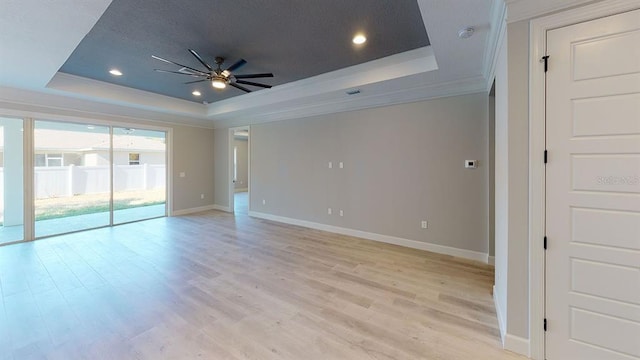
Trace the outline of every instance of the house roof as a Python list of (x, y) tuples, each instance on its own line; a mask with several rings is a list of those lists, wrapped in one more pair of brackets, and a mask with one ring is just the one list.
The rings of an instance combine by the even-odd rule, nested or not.
[[(34, 134), (35, 151), (81, 152), (102, 151), (109, 150), (109, 137), (108, 133), (85, 132), (79, 133), (53, 129), (35, 129)], [(114, 151), (164, 152), (166, 148), (165, 144), (162, 138), (156, 138), (132, 135), (114, 135), (113, 140), (113, 147)], [(0, 149), (4, 149), (4, 129), (0, 126)]]

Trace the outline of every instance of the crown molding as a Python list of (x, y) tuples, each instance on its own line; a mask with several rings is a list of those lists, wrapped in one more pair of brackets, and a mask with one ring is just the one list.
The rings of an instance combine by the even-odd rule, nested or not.
[(510, 23), (534, 18), (546, 14), (589, 3), (599, 2), (592, 0), (505, 0), (508, 11), (507, 22)]
[(236, 126), (294, 119), (379, 107), (414, 102), (439, 98), (464, 95), (482, 92), (486, 91), (486, 81), (483, 75), (444, 83), (428, 84), (391, 91), (385, 91), (368, 95), (366, 91), (353, 98), (330, 99), (323, 102), (311, 102), (297, 106), (278, 107), (273, 110), (258, 108), (247, 111), (229, 114), (223, 118), (217, 119), (214, 123), (215, 128), (226, 128)]
[(123, 86), (65, 73), (57, 72), (48, 84), (47, 89), (63, 92), (71, 97), (80, 98), (90, 100), (96, 100), (105, 103), (127, 106), (145, 110), (157, 111), (174, 114), (206, 119), (206, 106), (202, 104)]
[(301, 101), (308, 101), (309, 98), (322, 96), (337, 91), (343, 91), (395, 79), (437, 70), (438, 66), (431, 46), (427, 46), (372, 61), (274, 87), (266, 91), (255, 92), (209, 104), (207, 115), (216, 119), (225, 118), (235, 112), (282, 103)]
[(82, 121), (93, 119), (125, 123), (130, 121), (176, 125), (212, 128), (213, 124), (211, 120), (171, 114), (148, 110), (72, 97), (65, 94), (56, 94), (48, 92), (40, 92), (31, 90), (0, 86), (0, 115), (45, 118), (55, 120)]

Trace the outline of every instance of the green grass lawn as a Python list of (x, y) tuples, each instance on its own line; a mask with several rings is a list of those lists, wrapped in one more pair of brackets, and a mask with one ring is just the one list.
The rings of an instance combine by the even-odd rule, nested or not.
[[(63, 207), (42, 213), (36, 214), (36, 221), (60, 218), (89, 214), (105, 212), (109, 212), (109, 203), (98, 205), (93, 205), (81, 207), (76, 206), (67, 208), (68, 207)], [(130, 202), (118, 201), (114, 203), (114, 210), (120, 210), (139, 207), (163, 204), (166, 203), (163, 201), (158, 201), (132, 205)]]
[[(109, 212), (109, 196), (106, 194), (85, 194), (68, 197), (40, 199), (36, 200), (35, 209), (35, 217), (36, 221), (104, 212)], [(162, 204), (166, 202), (164, 189), (141, 191), (121, 192), (115, 193), (113, 206), (114, 210), (118, 210)]]

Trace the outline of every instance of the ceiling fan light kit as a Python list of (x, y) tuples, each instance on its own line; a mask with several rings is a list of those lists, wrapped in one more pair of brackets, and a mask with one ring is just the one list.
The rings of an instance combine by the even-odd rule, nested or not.
[(219, 89), (223, 89), (226, 88), (226, 79), (224, 78), (213, 78), (211, 83), (213, 88)]
[(203, 60), (201, 56), (193, 49), (188, 50), (206, 69), (206, 71), (200, 70), (184, 65), (153, 55), (152, 58), (181, 67), (178, 71), (171, 71), (160, 69), (153, 69), (158, 72), (186, 75), (203, 79), (187, 82), (184, 84), (190, 84), (207, 81), (210, 81), (213, 88), (218, 89), (225, 89), (227, 85), (231, 86), (248, 93), (253, 91), (241, 85), (247, 85), (264, 88), (271, 88), (271, 85), (242, 80), (242, 79), (265, 78), (275, 76), (271, 73), (242, 74), (234, 75), (233, 72), (247, 63), (243, 58), (239, 60), (224, 70), (221, 67), (224, 62), (224, 58), (220, 57), (215, 58), (216, 68), (213, 67)]

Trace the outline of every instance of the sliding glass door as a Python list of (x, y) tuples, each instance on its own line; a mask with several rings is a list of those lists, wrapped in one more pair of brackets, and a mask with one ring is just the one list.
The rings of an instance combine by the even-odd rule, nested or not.
[(109, 126), (87, 125), (36, 120), (34, 124), (34, 197), (35, 219), (35, 237), (41, 237), (110, 225), (111, 172), (110, 131)]
[(23, 120), (12, 118), (0, 118), (0, 244), (24, 240), (24, 204), (23, 147)]
[(130, 222), (167, 216), (167, 131), (94, 124), (86, 124), (49, 120), (23, 119), (0, 117), (0, 245), (4, 244)]
[(166, 216), (166, 133), (162, 131), (156, 131), (119, 127), (113, 127), (113, 196), (114, 204), (113, 223), (117, 224), (158, 217)]

